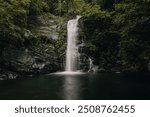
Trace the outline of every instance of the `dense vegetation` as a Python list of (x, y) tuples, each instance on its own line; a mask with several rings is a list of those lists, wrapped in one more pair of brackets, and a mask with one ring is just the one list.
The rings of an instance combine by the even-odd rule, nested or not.
[(149, 14), (150, 6), (150, 1), (148, 0), (110, 0), (103, 0), (103, 2), (99, 1), (100, 5), (99, 12), (95, 14), (93, 14), (89, 17), (86, 18), (84, 22), (84, 35), (87, 41), (87, 50), (89, 54), (95, 58), (96, 58), (96, 62), (103, 68), (108, 69), (108, 70), (113, 68), (117, 69), (138, 71), (147, 70), (150, 58), (150, 39), (149, 41), (150, 33), (149, 35), (150, 29), (150, 12)]
[[(6, 46), (14, 44), (18, 46), (19, 45), (23, 46), (27, 44), (31, 44), (38, 43), (42, 38), (34, 37), (30, 38), (25, 36), (25, 32), (33, 27), (36, 21), (39, 16), (45, 16), (51, 18), (52, 16), (56, 16), (64, 21), (73, 17), (78, 14), (82, 16), (80, 23), (80, 34), (79, 38), (85, 42), (85, 53), (89, 56), (94, 60), (94, 64), (99, 65), (99, 68), (103, 68), (109, 71), (112, 70), (116, 70), (127, 71), (125, 70), (134, 71), (144, 71), (148, 69), (150, 62), (150, 39), (149, 41), (150, 33), (150, 0), (0, 0), (0, 56)], [(58, 53), (63, 53), (60, 48), (65, 42), (63, 38), (66, 36), (60, 36), (58, 40), (48, 42), (51, 43), (59, 50)], [(59, 32), (64, 34), (66, 30)], [(47, 42), (46, 38), (44, 41)], [(40, 42), (43, 43), (43, 40)]]

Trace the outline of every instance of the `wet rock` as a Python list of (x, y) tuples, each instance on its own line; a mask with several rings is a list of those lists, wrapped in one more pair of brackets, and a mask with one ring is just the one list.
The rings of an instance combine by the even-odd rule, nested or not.
[[(3, 52), (0, 60), (1, 68), (6, 69), (2, 71), (4, 72), (2, 74), (1, 72), (1, 79), (14, 79), (18, 77), (20, 75), (28, 75), (44, 73), (49, 73), (54, 72), (60, 69), (59, 62), (57, 61), (58, 56), (54, 51), (52, 47), (47, 45), (41, 44), (42, 45), (32, 46), (28, 48), (23, 47), (19, 48), (17, 48), (13, 46), (7, 47)], [(9, 73), (4, 71), (8, 71), (7, 70), (12, 72)]]
[(16, 73), (11, 71), (9, 71), (6, 69), (0, 69), (0, 80), (2, 80), (15, 79), (19, 77), (20, 76)]

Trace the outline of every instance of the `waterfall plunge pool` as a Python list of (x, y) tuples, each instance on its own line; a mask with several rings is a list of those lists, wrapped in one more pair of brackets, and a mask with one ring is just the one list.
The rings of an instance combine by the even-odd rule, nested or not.
[(71, 100), (80, 99), (87, 100), (104, 99), (102, 100), (110, 99), (114, 100), (115, 99), (150, 99), (150, 79), (149, 81), (150, 76), (149, 74), (141, 73), (122, 73), (118, 74), (112, 73), (93, 73), (71, 74), (61, 74), (57, 73), (59, 74), (40, 75), (33, 78), (29, 78), (12, 80), (0, 81), (0, 99), (9, 99), (13, 100), (16, 99), (20, 100), (20, 99), (41, 100)]
[[(118, 74), (112, 73), (93, 73), (73, 72), (78, 70), (78, 66), (80, 62), (80, 55), (78, 51), (77, 41), (78, 35), (78, 20), (79, 20), (81, 16), (77, 16), (76, 18), (68, 21), (67, 28), (67, 40), (66, 61), (65, 72), (59, 72), (47, 75), (40, 75), (33, 78), (18, 79), (14, 80), (0, 81), (0, 99), (12, 99), (10, 100), (16, 99), (20, 100), (21, 99), (28, 100), (26, 99), (33, 100), (56, 100), (60, 99), (65, 100), (73, 100), (82, 99), (87, 100), (104, 99), (102, 100), (109, 99), (131, 99), (150, 99), (150, 85), (149, 74), (137, 73), (125, 73), (127, 74), (122, 73)], [(91, 67), (92, 62), (91, 58), (90, 61), (90, 65)]]

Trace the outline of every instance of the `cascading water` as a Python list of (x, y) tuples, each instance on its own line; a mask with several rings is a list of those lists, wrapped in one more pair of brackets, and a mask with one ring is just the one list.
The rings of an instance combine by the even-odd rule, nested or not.
[[(87, 55), (83, 54), (85, 52), (81, 51), (84, 46), (85, 46), (84, 42), (81, 42), (83, 43), (77, 45), (78, 29), (78, 22), (81, 17), (82, 16), (76, 16), (76, 18), (68, 21), (67, 28), (67, 47), (66, 54), (65, 67), (65, 71), (63, 72), (57, 72), (53, 74), (67, 75), (71, 75), (84, 74), (86, 70), (87, 71), (90, 72), (93, 66), (93, 64), (92, 59), (89, 58), (88, 60)], [(89, 71), (88, 69), (89, 66)]]
[(93, 65), (93, 61), (89, 56), (89, 68), (88, 72), (90, 72), (90, 70), (92, 70)]
[(77, 69), (77, 62), (78, 50), (78, 46), (76, 45), (78, 33), (78, 21), (81, 17), (82, 16), (77, 16), (76, 19), (73, 19), (68, 21), (67, 30), (67, 44), (66, 59), (66, 66), (65, 71), (68, 72), (75, 72)]

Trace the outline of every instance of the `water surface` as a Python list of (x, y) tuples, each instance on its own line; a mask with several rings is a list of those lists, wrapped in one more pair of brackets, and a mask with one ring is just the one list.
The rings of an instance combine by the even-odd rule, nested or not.
[(114, 100), (115, 99), (150, 99), (150, 79), (149, 81), (150, 76), (149, 74), (133, 73), (126, 74), (104, 73), (98, 74), (90, 73), (87, 73), (83, 74), (77, 74), (73, 75), (69, 74), (68, 75), (62, 74), (57, 74), (41, 75), (33, 78), (29, 78), (14, 80), (0, 81), (0, 99), (19, 99), (41, 100), (39, 99), (48, 100), (53, 100), (64, 99), (62, 100), (71, 99), (82, 99), (87, 100), (104, 99), (102, 100), (110, 99)]

